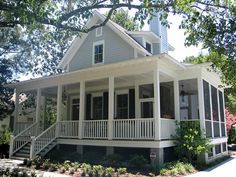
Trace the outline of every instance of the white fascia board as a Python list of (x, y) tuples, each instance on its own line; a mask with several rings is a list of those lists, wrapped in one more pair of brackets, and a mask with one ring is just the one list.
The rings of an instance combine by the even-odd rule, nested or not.
[(147, 37), (151, 42), (155, 43), (159, 43), (161, 42), (161, 38), (151, 31), (127, 31), (128, 34), (139, 37)]

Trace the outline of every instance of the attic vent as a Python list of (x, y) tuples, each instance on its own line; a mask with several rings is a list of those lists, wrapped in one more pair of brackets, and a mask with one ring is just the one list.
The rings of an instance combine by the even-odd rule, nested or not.
[(96, 37), (102, 36), (102, 27), (98, 27), (97, 29), (96, 27)]

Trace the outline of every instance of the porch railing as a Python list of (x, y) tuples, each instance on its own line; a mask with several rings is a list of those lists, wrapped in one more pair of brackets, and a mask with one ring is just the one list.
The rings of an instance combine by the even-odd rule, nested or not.
[(31, 147), (30, 158), (31, 158), (36, 155), (42, 150), (46, 147), (52, 142), (56, 139), (57, 135), (57, 129), (58, 123), (56, 122), (34, 139), (33, 139)]
[(113, 138), (116, 139), (154, 139), (154, 119), (152, 118), (145, 118), (141, 119), (121, 119), (113, 120)]
[(58, 124), (59, 131), (57, 132), (59, 132), (58, 136), (64, 138), (78, 138), (79, 134), (79, 121), (59, 121)]
[(106, 120), (86, 120), (84, 121), (83, 122), (83, 138), (91, 138), (102, 139), (106, 139), (108, 136), (108, 121)]
[(33, 124), (23, 131), (16, 136), (14, 137), (12, 137), (10, 145), (10, 150), (9, 155), (11, 156), (25, 145), (31, 141), (31, 137), (33, 136), (37, 136), (39, 133), (39, 123), (35, 123)]
[(161, 139), (172, 139), (172, 134), (173, 136), (176, 132), (176, 121), (173, 119), (169, 119), (161, 118)]

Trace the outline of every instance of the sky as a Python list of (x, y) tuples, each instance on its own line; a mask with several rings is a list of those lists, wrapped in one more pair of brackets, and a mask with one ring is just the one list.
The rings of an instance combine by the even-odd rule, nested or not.
[(171, 23), (170, 26), (170, 28), (168, 30), (168, 40), (171, 45), (175, 48), (175, 51), (171, 52), (169, 52), (170, 55), (179, 61), (183, 61), (187, 56), (197, 56), (202, 53), (202, 54), (206, 54), (207, 52), (206, 50), (202, 50), (201, 47), (202, 46), (194, 47), (196, 46), (186, 47), (184, 45), (185, 38), (184, 34), (184, 30), (178, 28), (181, 22), (181, 17), (179, 16), (169, 15), (168, 21)]

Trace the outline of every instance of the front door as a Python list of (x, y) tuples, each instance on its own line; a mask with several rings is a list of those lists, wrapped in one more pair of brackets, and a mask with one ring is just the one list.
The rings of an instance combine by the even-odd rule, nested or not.
[(80, 104), (80, 99), (78, 98), (73, 98), (72, 101), (72, 108), (71, 115), (72, 113), (71, 118), (73, 120), (79, 120), (79, 116)]
[(144, 101), (142, 102), (141, 103), (141, 117), (144, 118), (153, 118), (153, 102), (151, 101)]

